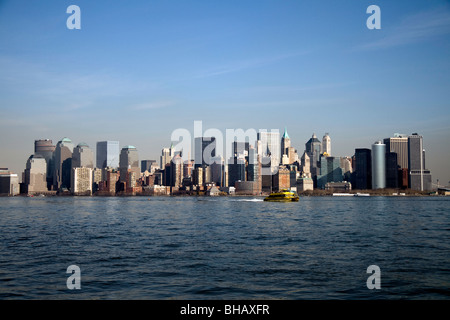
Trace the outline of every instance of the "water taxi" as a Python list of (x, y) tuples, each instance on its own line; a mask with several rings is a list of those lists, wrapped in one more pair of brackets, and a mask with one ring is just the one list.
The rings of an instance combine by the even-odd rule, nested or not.
[(271, 193), (268, 197), (264, 198), (264, 201), (268, 201), (285, 202), (299, 201), (299, 196), (294, 192), (285, 189), (278, 192)]

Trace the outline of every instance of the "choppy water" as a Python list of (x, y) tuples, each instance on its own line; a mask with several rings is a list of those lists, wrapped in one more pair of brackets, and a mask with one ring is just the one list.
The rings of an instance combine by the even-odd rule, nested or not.
[[(450, 295), (450, 199), (442, 197), (364, 197), (360, 198), (302, 197), (298, 203), (268, 203), (256, 198), (137, 197), (113, 198), (56, 197), (34, 198), (0, 198), (0, 299), (448, 299)], [(66, 285), (68, 265), (78, 265), (81, 270), (81, 290), (69, 290)], [(369, 290), (366, 285), (368, 265), (378, 265), (381, 270), (381, 289)]]

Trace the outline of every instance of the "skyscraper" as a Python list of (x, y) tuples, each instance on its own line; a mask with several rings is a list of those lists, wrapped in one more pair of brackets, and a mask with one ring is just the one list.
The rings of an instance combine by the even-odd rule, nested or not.
[(108, 168), (106, 167), (115, 168), (119, 168), (119, 156), (120, 150), (119, 145), (119, 141), (101, 141), (97, 143), (96, 160), (96, 166), (99, 168)]
[(216, 141), (215, 137), (196, 137), (195, 139), (194, 146), (195, 150), (194, 155), (195, 167), (201, 167), (199, 166), (209, 165), (213, 163), (213, 159), (212, 158), (216, 157)]
[(386, 188), (386, 145), (380, 141), (376, 141), (372, 146), (372, 189), (381, 189)]
[(119, 165), (120, 175), (120, 182), (126, 182), (128, 174), (127, 173), (130, 168), (135, 174), (136, 179), (140, 177), (139, 158), (137, 148), (131, 145), (129, 145), (122, 148), (120, 155)]
[(286, 155), (289, 159), (289, 148), (291, 147), (291, 143), (289, 135), (288, 135), (286, 127), (285, 128), (281, 141), (281, 156)]
[(81, 167), (94, 168), (94, 159), (93, 152), (86, 143), (80, 143), (74, 148), (72, 156), (72, 168)]
[(169, 165), (174, 155), (173, 154), (173, 146), (170, 147), (172, 148), (163, 148), (161, 152), (160, 161), (160, 168), (163, 170), (168, 163)]
[(331, 157), (324, 154), (320, 159), (320, 174), (317, 178), (317, 187), (321, 189), (325, 188), (326, 183), (331, 182), (340, 182), (343, 180), (343, 176), (342, 171), (340, 157)]
[(322, 153), (326, 153), (327, 155), (331, 156), (331, 138), (330, 138), (328, 133), (327, 133), (323, 136), (322, 143)]
[(409, 181), (409, 187), (414, 190), (422, 191), (431, 190), (432, 187), (431, 182), (431, 174), (430, 170), (426, 169), (425, 164), (425, 151), (423, 147), (423, 137), (417, 134), (418, 133), (414, 133), (408, 137), (408, 159)]
[(30, 156), (27, 161), (26, 165), (26, 169), (24, 171), (22, 180), (24, 184), (25, 189), (25, 193), (30, 194), (47, 191), (47, 163), (45, 158), (39, 154)]
[(355, 149), (355, 162), (354, 181), (353, 183), (354, 189), (371, 189), (372, 185), (372, 171), (371, 166), (372, 168), (371, 150), (364, 148)]
[(35, 140), (35, 146), (34, 153), (36, 156), (40, 156), (44, 158), (45, 159), (47, 168), (46, 169), (46, 173), (47, 189), (50, 189), (53, 184), (54, 163), (53, 162), (53, 153), (55, 149), (55, 145), (52, 144), (52, 140), (48, 139), (43, 139), (39, 140)]
[(408, 139), (407, 135), (395, 133), (393, 137), (383, 139), (383, 142), (386, 146), (386, 152), (393, 152), (397, 153), (397, 163), (400, 169), (408, 168)]
[(262, 174), (265, 175), (271, 174), (275, 174), (278, 169), (280, 162), (281, 156), (280, 135), (277, 129), (276, 131), (270, 131), (272, 132), (262, 131), (258, 132), (257, 134), (258, 146), (258, 156), (262, 159), (263, 167), (268, 168), (269, 162), (266, 158), (270, 158), (270, 172), (267, 170), (263, 170)]
[(70, 188), (71, 177), (72, 161), (72, 155), (74, 147), (72, 141), (68, 138), (64, 138), (58, 142), (55, 148), (53, 160), (54, 166), (53, 183), (55, 191), (61, 188)]

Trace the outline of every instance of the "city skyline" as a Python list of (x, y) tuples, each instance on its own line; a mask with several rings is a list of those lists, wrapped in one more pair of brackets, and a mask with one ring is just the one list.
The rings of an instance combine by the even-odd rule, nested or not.
[[(0, 165), (21, 175), (36, 139), (50, 139), (56, 142), (67, 136), (76, 145), (85, 141), (94, 151), (97, 141), (120, 141), (120, 147), (133, 144), (139, 151), (139, 158), (159, 160), (162, 147), (170, 147), (170, 133), (177, 128), (191, 130), (194, 120), (203, 120), (204, 129), (253, 128), (279, 129), (281, 135), (286, 126), (293, 146), (300, 154), (311, 135), (329, 133), (333, 140), (332, 153), (338, 156), (352, 156), (357, 148), (370, 148), (374, 142), (390, 137), (397, 132), (409, 134), (416, 132), (423, 136), (427, 157), (427, 167), (431, 170), (434, 184), (438, 178), (443, 186), (450, 180), (449, 111), (450, 63), (449, 59), (450, 7), (446, 1), (395, 3), (384, 1), (350, 1), (345, 3), (305, 1), (209, 2), (204, 1), (136, 2), (130, 4), (78, 1), (81, 11), (81, 30), (66, 29), (68, 0), (57, 4), (4, 1), (0, 5), (0, 112), (0, 145), (4, 151), (0, 156)], [(366, 7), (376, 3), (381, 9), (381, 30), (368, 30)]]

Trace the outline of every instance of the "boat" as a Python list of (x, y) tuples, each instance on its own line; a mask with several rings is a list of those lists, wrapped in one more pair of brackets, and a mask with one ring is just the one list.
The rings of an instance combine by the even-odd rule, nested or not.
[(286, 202), (299, 201), (299, 197), (296, 193), (286, 189), (281, 190), (281, 191), (272, 193), (263, 200), (265, 201), (282, 202)]

